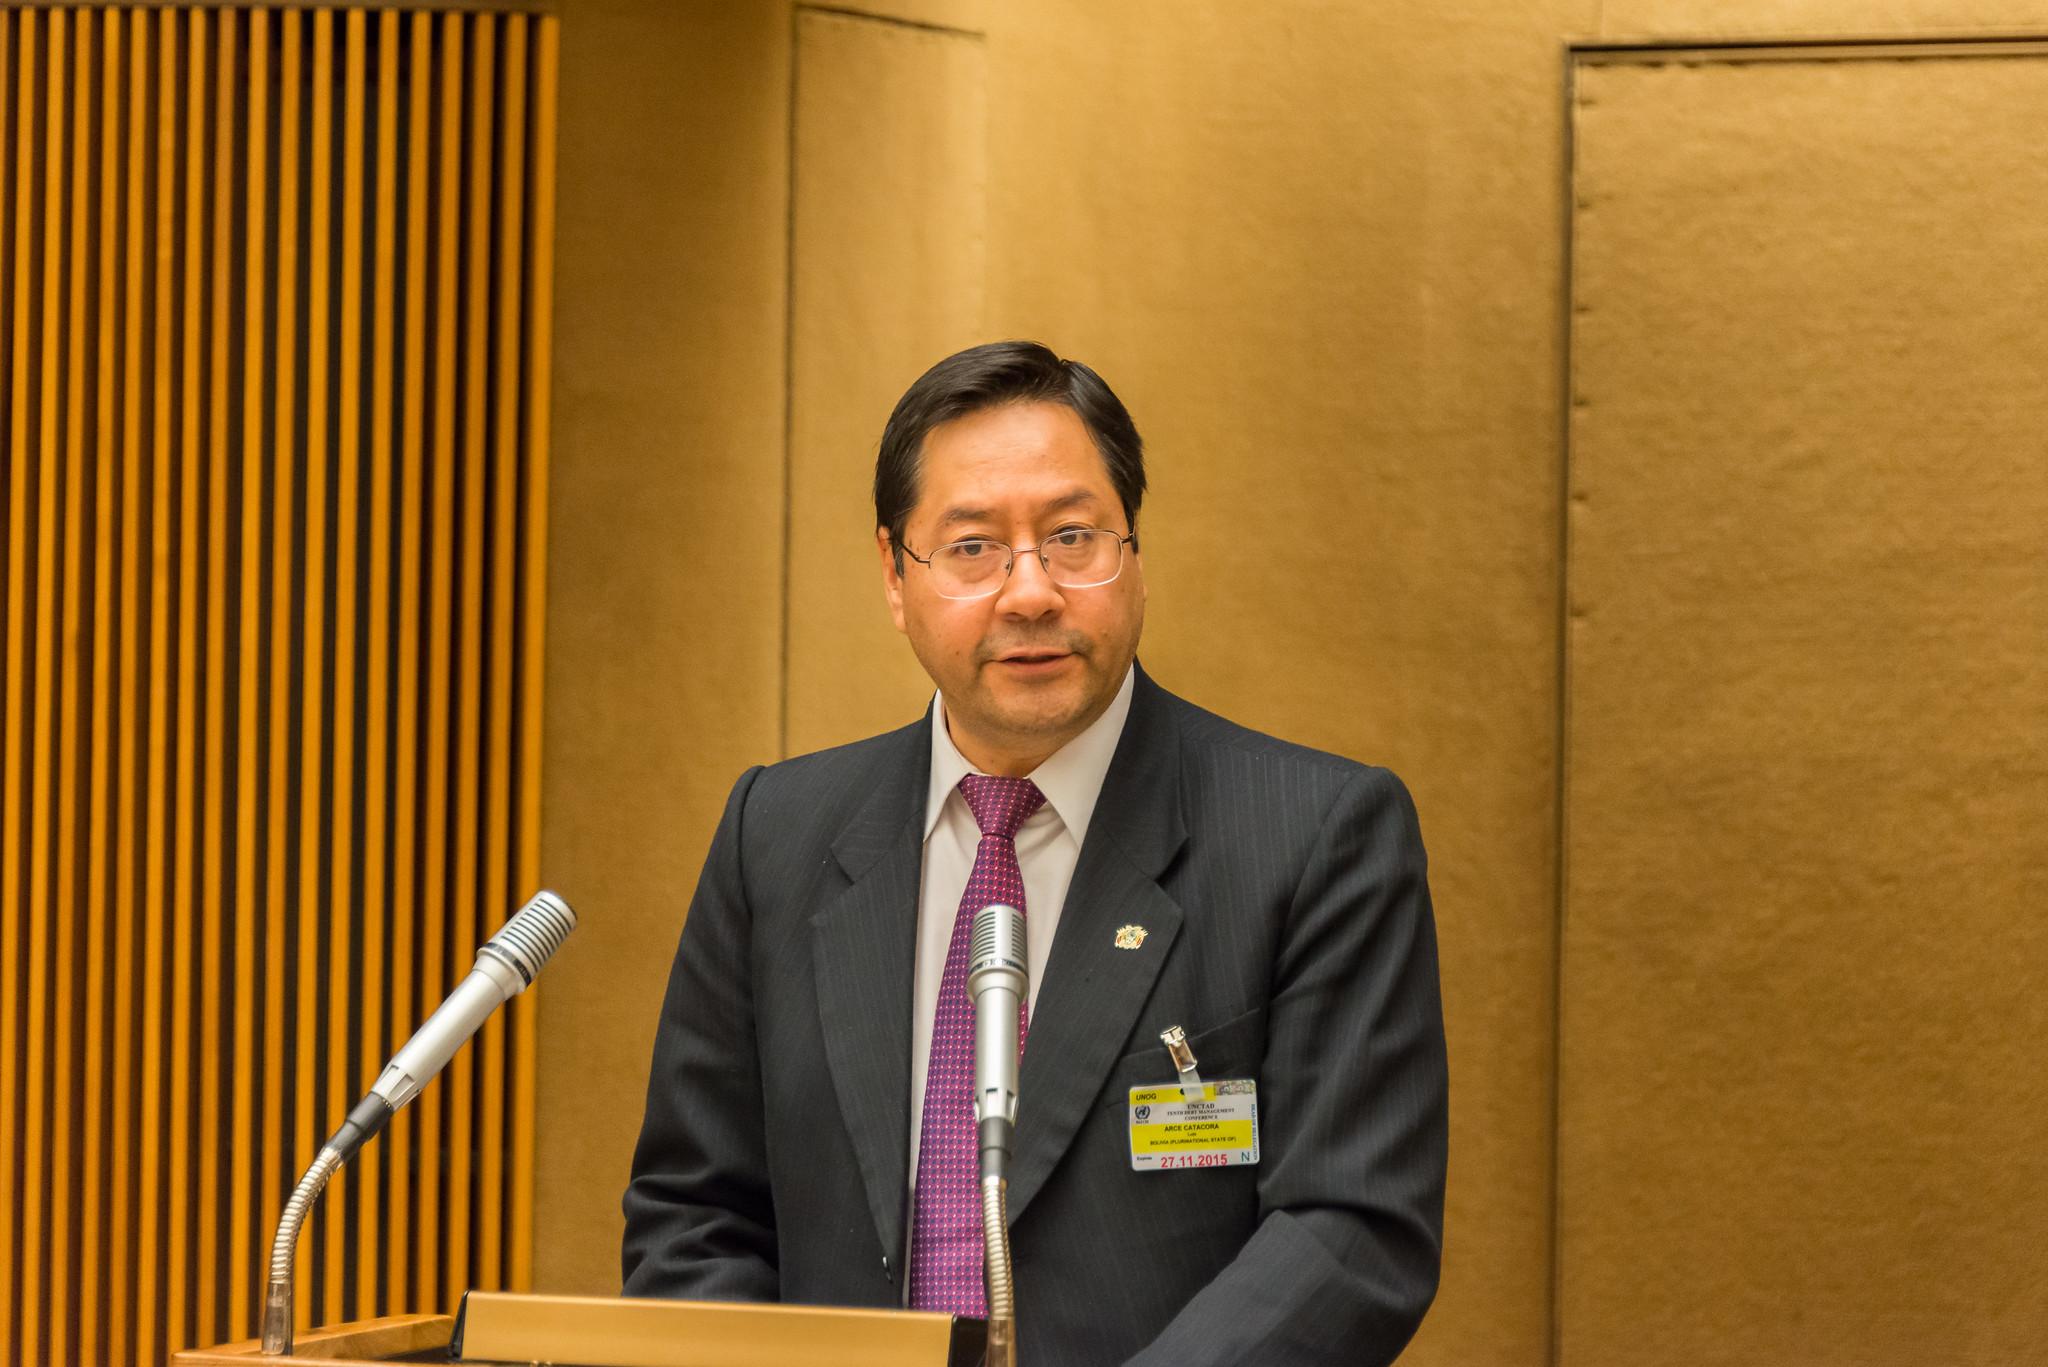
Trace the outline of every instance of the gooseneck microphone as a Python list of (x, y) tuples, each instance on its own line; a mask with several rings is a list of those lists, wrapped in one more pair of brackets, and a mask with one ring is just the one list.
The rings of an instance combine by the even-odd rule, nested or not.
[(395, 1112), (413, 1099), (496, 1009), (529, 986), (576, 925), (575, 913), (564, 900), (549, 891), (537, 892), (478, 952), (474, 968), (389, 1062), (371, 1088), (320, 1150), (285, 1206), (273, 1244), (262, 1321), (262, 1355), (288, 1355), (292, 1348), (292, 1263), (296, 1240), (303, 1220), (334, 1171), (383, 1128)]
[(993, 904), (977, 912), (971, 930), (967, 991), (975, 1011), (975, 1108), (983, 1173), (1006, 1175), (1018, 1104), (1017, 1083), (1020, 1047), (1019, 1034), (1021, 1010), (1029, 989), (1024, 914), (1007, 905)]
[(1021, 1012), (1029, 990), (1024, 915), (1016, 908), (994, 903), (977, 912), (971, 930), (967, 991), (975, 1012), (975, 1110), (978, 1128), (987, 1302), (987, 1363), (1015, 1367), (1016, 1326), (1007, 1221), (1007, 1171), (1017, 1113)]
[(554, 893), (540, 891), (496, 935), (479, 947), (474, 968), (389, 1062), (370, 1089), (326, 1144), (347, 1160), (438, 1073), (496, 1009), (528, 987), (576, 925), (574, 911)]

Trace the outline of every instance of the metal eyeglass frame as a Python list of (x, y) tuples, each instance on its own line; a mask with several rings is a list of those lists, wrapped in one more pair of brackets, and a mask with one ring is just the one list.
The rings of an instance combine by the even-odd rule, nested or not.
[(931, 570), (933, 557), (960, 545), (977, 544), (1004, 548), (1009, 557), (1002, 574), (986, 592), (963, 595), (951, 595), (938, 590), (935, 577), (934, 591), (949, 601), (976, 601), (1000, 593), (1012, 574), (1018, 557), (1026, 553), (1036, 554), (1050, 582), (1061, 589), (1080, 589), (1100, 587), (1116, 581), (1121, 576), (1124, 546), (1135, 546), (1137, 536), (1135, 532), (1125, 535), (1114, 533), (1113, 529), (1073, 527), (1054, 533), (1055, 536), (1078, 532), (1115, 536), (1118, 548), (1117, 568), (1108, 578), (1084, 584), (1064, 584), (1052, 578), (1051, 564), (1043, 549), (1044, 539), (1036, 546), (1017, 547), (985, 537), (971, 537), (937, 547), (927, 556), (920, 556), (905, 543), (897, 543), (899, 549), (912, 560)]

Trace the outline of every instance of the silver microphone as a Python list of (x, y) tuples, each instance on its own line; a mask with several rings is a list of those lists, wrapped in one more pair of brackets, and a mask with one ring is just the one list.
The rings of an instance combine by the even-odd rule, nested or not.
[(975, 1011), (975, 1103), (984, 1173), (1001, 1172), (1006, 1165), (1017, 1113), (1020, 1012), (1028, 987), (1024, 914), (1012, 907), (994, 903), (978, 911), (972, 924), (967, 991)]
[(541, 890), (489, 940), (479, 947), (474, 968), (389, 1062), (337, 1135), (344, 1159), (381, 1128), (392, 1113), (409, 1103), (498, 1008), (529, 986), (576, 925), (575, 913), (559, 896)]
[(986, 1361), (994, 1367), (1015, 1367), (1017, 1349), (1013, 1275), (1007, 1229), (1007, 1168), (1017, 1113), (1021, 1010), (1028, 991), (1025, 921), (1021, 910), (994, 903), (979, 910), (972, 925), (967, 989), (975, 1014), (975, 1107), (978, 1124), (987, 1334)]

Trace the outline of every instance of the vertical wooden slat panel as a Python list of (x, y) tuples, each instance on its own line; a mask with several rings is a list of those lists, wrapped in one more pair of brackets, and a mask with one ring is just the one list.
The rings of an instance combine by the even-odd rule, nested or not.
[[(28, 395), (32, 367), (30, 310), (35, 110), (38, 14), (25, 8), (12, 16), (18, 27), (15, 64), (19, 89), (14, 152), (12, 314), (10, 385), (8, 569), (4, 701), (0, 752), (9, 781), (0, 790), (0, 1108), (0, 1173), (13, 1174), (19, 1160), (14, 1119), (22, 1103), (22, 1076), (15, 996), (22, 969), (21, 942), (30, 918), (23, 905), (22, 822), (18, 784), (12, 778), (21, 772), (24, 735), (29, 470)], [(22, 1262), (16, 1251), (20, 1225), (14, 1182), (0, 1183), (0, 1342), (10, 1354), (15, 1341), (17, 1288)]]
[[(371, 290), (369, 567), (365, 671), (364, 841), (363, 864), (360, 1055), (366, 1068), (378, 1068), (384, 1054), (384, 1002), (391, 985), (385, 975), (387, 895), (388, 749), (391, 565), (392, 441), (396, 216), (397, 95), (401, 76), (399, 14), (389, 9), (378, 16), (377, 126)], [(359, 1262), (363, 1288), (357, 1312), (370, 1316), (391, 1308), (378, 1277), (382, 1252), (379, 1212), (385, 1146), (373, 1142), (359, 1154)]]
[[(18, 558), (26, 553), (25, 538), (17, 533), (15, 510), (21, 509), (27, 462), (21, 455), (21, 392), (25, 372), (20, 339), (25, 322), (18, 270), (7, 279), (10, 373), (7, 394), (8, 470), (10, 491), (6, 581), (5, 654), (0, 656), (0, 750), (7, 765), (1, 772), (12, 776), (19, 741), (15, 713), (17, 595), (22, 581)], [(0, 794), (0, 1122), (0, 1172), (13, 1172), (17, 1160), (12, 1121), (18, 1104), (17, 1040), (13, 1002), (19, 960), (16, 946), (25, 918), (18, 899), (18, 846), (13, 835), (16, 811), (10, 782)], [(15, 1251), (16, 1203), (12, 1181), (0, 1188), (0, 1361), (12, 1352), (17, 1259)], [(26, 28), (31, 15), (0, 13), (0, 76), (13, 77), (16, 21), (24, 28), (23, 47), (30, 47)], [(25, 163), (9, 140), (14, 125), (13, 107), (5, 97), (12, 86), (0, 84), (0, 147), (7, 147), (18, 179)], [(22, 198), (13, 183), (0, 187), (7, 199), (5, 228), (18, 240)], [(24, 66), (21, 99), (26, 113), (28, 67)]]
[(21, 1358), (33, 1362), (43, 1355), (44, 1224), (48, 1210), (47, 1143), (50, 1023), (52, 761), (58, 493), (64, 481), (59, 456), (65, 222), (64, 195), (68, 13), (58, 10), (49, 15), (41, 219), (42, 271), (40, 312), (42, 325), (37, 357), (39, 380), (35, 625), (33, 668), (29, 816), (29, 940), (23, 1125), (25, 1158), (23, 1168)]
[[(320, 954), (323, 926), (321, 869), (323, 752), (326, 742), (326, 625), (328, 569), (328, 456), (331, 155), (334, 78), (332, 10), (319, 9), (312, 16), (313, 35), (308, 172), (305, 441), (304, 576), (301, 647), (299, 913), (297, 1137), (294, 1147), (295, 1172), (306, 1169), (324, 1136), (319, 1112), (328, 1093), (318, 1043), (318, 1003), (346, 985), (321, 974)], [(347, 1182), (336, 1179), (300, 1247), (299, 1295), (296, 1308), (300, 1330), (309, 1327), (338, 1303), (338, 1265), (329, 1251), (330, 1276), (313, 1281), (311, 1253), (338, 1203), (346, 1198)]]
[(196, 1293), (193, 1341), (215, 1342), (220, 1274), (222, 1007), (228, 984), (223, 977), (224, 828), (227, 814), (226, 753), (227, 706), (231, 696), (227, 669), (229, 512), (231, 434), (229, 404), (233, 320), (230, 313), (235, 209), (236, 77), (236, 14), (224, 9), (212, 15), (216, 56), (213, 70), (214, 152), (208, 176), (212, 199), (208, 281), (210, 287), (207, 420), (208, 469), (203, 782), (202, 786), (201, 959), (195, 1002), (200, 1015), (196, 1199), (197, 1203)]
[[(518, 769), (521, 783), (517, 885), (523, 897), (540, 885), (539, 833), (542, 715), (539, 703), (544, 643), (550, 405), (556, 133), (555, 103), (559, 65), (559, 21), (551, 15), (537, 19), (533, 152), (530, 161), (534, 179), (528, 286), (525, 536), (522, 607), (521, 708)], [(535, 1080), (537, 1069), (537, 1001), (530, 994), (515, 1017), (514, 1116), (511, 1186), (512, 1228), (510, 1286), (518, 1291), (532, 1289)]]
[(117, 471), (116, 312), (120, 236), (122, 31), (119, 12), (108, 10), (102, 16), (100, 87), (101, 106), (98, 126), (99, 200), (96, 322), (94, 555), (87, 816), (86, 1027), (79, 1264), (79, 1360), (103, 1362), (101, 1325), (109, 1312), (103, 1261), (119, 1254), (118, 1246), (101, 1238), (108, 1170), (113, 1159), (107, 1125), (108, 1091), (122, 1079), (108, 1068), (109, 985), (112, 955), (108, 952), (110, 858), (117, 821), (111, 771), (115, 712), (113, 687)]
[[(432, 127), (433, 16), (419, 11), (410, 20), (412, 85), (408, 103), (407, 206), (399, 557), (398, 571), (399, 632), (393, 823), (392, 1021), (394, 1035), (405, 1029), (434, 991), (431, 980), (415, 975), (418, 887), (415, 861), (420, 693), (420, 602), (425, 446), (424, 440), (429, 158)], [(403, 1110), (388, 1128), (391, 1186), (388, 1246), (390, 1295), (397, 1304), (411, 1295), (412, 1216), (422, 1192), (408, 1182), (419, 1106)], [(432, 1303), (422, 1297), (413, 1304), (423, 1307)]]
[[(12, 156), (0, 195), (8, 507), (0, 693), (0, 1070), (0, 1240), (0, 1361), (151, 1362), (189, 1342), (252, 1332), (256, 1274), (283, 1197), (337, 1114), (539, 872), (534, 838), (552, 184), (554, 23), (495, 13), (343, 9), (337, 55), (334, 12), (268, 4), (29, 7), (0, 1), (0, 146)], [(300, 1322), (446, 1305), (468, 1285), (525, 1284), (532, 1259), (531, 997), (523, 999), (329, 1193), (301, 1250)]]
[[(433, 387), (432, 480), (426, 691), (426, 768), (422, 798), (425, 832), (421, 862), (422, 916), (418, 981), (427, 1000), (444, 990), (444, 935), (448, 894), (448, 753), (452, 587), (451, 547), (454, 532), (456, 299), (459, 262), (464, 19), (450, 12), (441, 16), (441, 112), (438, 135), (440, 157), (435, 278)], [(440, 1138), (445, 1085), (428, 1087), (418, 1099), (421, 1175), (418, 1204), (416, 1308), (437, 1308), (445, 1304), (439, 1273), (444, 1224), (441, 1185), (446, 1178)], [(460, 1286), (448, 1285), (449, 1299)]]
[[(356, 572), (360, 463), (362, 219), (366, 15), (354, 7), (345, 14), (342, 95), (341, 245), (338, 355), (333, 689), (332, 868), (327, 909), (331, 992), (327, 1035), (328, 1125), (345, 1115), (359, 1084), (351, 1065), (349, 1007), (356, 995), (350, 943), (356, 920), (353, 892), (354, 840), (356, 645)], [(359, 1165), (329, 1208), (327, 1228), (328, 1319), (360, 1317), (361, 1301), (344, 1301), (349, 1255), (345, 1239), (349, 1213), (366, 1188)]]
[[(6, 269), (11, 257), (5, 244), (10, 241), (17, 214), (12, 182), (5, 171), (11, 167), (14, 105), (8, 97), (14, 91), (15, 13), (0, 9), (0, 157), (10, 160), (0, 160), (0, 299), (6, 302), (5, 318), (15, 316), (11, 278)], [(11, 404), (11, 387), (0, 387), (0, 403)], [(6, 413), (8, 430), (12, 430), (12, 406), (0, 411)], [(0, 337), (0, 343), (8, 344), (8, 355), (12, 354), (11, 337)], [(0, 1069), (7, 1065), (0, 1059)], [(10, 1313), (0, 1308), (0, 1315)], [(0, 1321), (10, 1328), (11, 1322)]]
[[(233, 1052), (245, 1075), (232, 1092), (230, 1231), (228, 1248), (229, 1324), (239, 1329), (250, 1324), (255, 1268), (255, 1187), (265, 1169), (254, 1122), (254, 1101), (266, 1079), (263, 1068), (247, 1066), (258, 1059), (255, 1030), (256, 1004), (261, 994), (256, 973), (257, 925), (267, 906), (257, 895), (259, 737), (262, 648), (262, 586), (265, 472), (264, 443), (267, 158), (268, 154), (270, 15), (259, 7), (250, 14), (244, 249), (242, 410), (240, 616), (238, 639), (235, 924), (234, 970), (236, 983)], [(263, 1092), (266, 1110), (276, 1109), (276, 1092)]]
[[(16, 14), (0, 9), (0, 159), (0, 192), (0, 299), (6, 302), (5, 317), (11, 319), (15, 314), (12, 278), (6, 268), (11, 257), (9, 248), (17, 215), (13, 183), (6, 173), (12, 167), (14, 114), (15, 106), (8, 97), (14, 90)], [(12, 431), (11, 385), (0, 388), (0, 404), (6, 404), (7, 430)], [(7, 355), (12, 356), (11, 336), (3, 336), (0, 343), (7, 345)], [(5, 1067), (5, 1061), (0, 1059), (0, 1069)]]
[(83, 628), (82, 562), (88, 536), (84, 512), (87, 465), (86, 393), (87, 287), (92, 274), (91, 245), (92, 129), (96, 14), (80, 11), (74, 36), (68, 226), (62, 532), (57, 715), (56, 840), (54, 858), (54, 896), (46, 911), (54, 923), (55, 937), (51, 1117), (48, 1361), (72, 1360), (73, 1228), (80, 1212), (73, 1195), (81, 1188), (72, 1110), (73, 1080), (84, 1072), (84, 1061), (74, 1055), (77, 984), (75, 980), (80, 832), (78, 828), (79, 708), (88, 661)]
[[(293, 737), (291, 691), (296, 643), (293, 610), (298, 544), (293, 525), (298, 463), (295, 444), (300, 179), (304, 15), (282, 10), (277, 17), (280, 34), (279, 116), (276, 129), (277, 150), (275, 316), (273, 339), (272, 518), (267, 806), (264, 1069), (265, 1092), (261, 1231), (275, 1230), (283, 1203), (300, 1169), (293, 1165), (305, 1127), (303, 1107), (287, 1112), (286, 1003), (304, 996), (314, 979), (302, 978), (307, 988), (295, 993), (286, 959), (293, 928), (287, 889), (290, 866)], [(292, 1050), (301, 1096), (308, 1070), (300, 1049)], [(294, 1119), (293, 1139), (287, 1143), (285, 1121), (288, 1114)], [(303, 1285), (305, 1258), (295, 1263), (295, 1277)]]
[(141, 409), (147, 382), (143, 367), (145, 227), (149, 216), (145, 177), (151, 62), (149, 14), (139, 9), (129, 12), (128, 99), (125, 161), (121, 418), (120, 655), (117, 696), (123, 713), (116, 739), (115, 961), (111, 1133), (123, 1139), (111, 1162), (108, 1232), (110, 1254), (108, 1359), (126, 1362), (136, 1333), (140, 1252), (133, 1149), (138, 1148), (135, 1037), (137, 907), (145, 904), (140, 885), (148, 866), (137, 862), (137, 835), (146, 798), (137, 777), (145, 762), (138, 756), (138, 718), (132, 713), (142, 674), (142, 501), (146, 470)]
[[(498, 240), (496, 329), (490, 345), (496, 365), (494, 443), (491, 470), (492, 529), (487, 597), (489, 602), (488, 733), (484, 744), (483, 915), (499, 917), (509, 902), (513, 738), (512, 720), (517, 533), (522, 293), (527, 20), (516, 16), (504, 20), (506, 39), (502, 79), (502, 141), (497, 196)], [(476, 1285), (489, 1289), (503, 1285), (503, 1204), (505, 1169), (506, 1028), (502, 1013), (487, 1021), (478, 1052), (481, 1074)], [(480, 151), (477, 158), (488, 168), (489, 152)]]
[(175, 353), (179, 385), (179, 484), (176, 662), (177, 673), (173, 795), (172, 916), (170, 928), (170, 1050), (167, 1274), (165, 1290), (166, 1346), (174, 1349), (185, 1344), (192, 1284), (189, 1235), (192, 1216), (192, 1036), (196, 1002), (193, 979), (194, 943), (198, 938), (196, 897), (203, 821), (195, 805), (201, 761), (197, 722), (202, 644), (199, 632), (200, 552), (207, 537), (202, 518), (202, 327), (204, 296), (208, 56), (207, 13), (196, 9), (185, 12), (185, 125), (178, 149), (184, 168), (180, 327)]
[[(461, 561), (458, 618), (460, 638), (456, 712), (455, 840), (451, 860), (452, 894), (450, 951), (454, 965), (467, 965), (478, 938), (479, 768), (483, 702), (483, 543), (486, 505), (490, 278), (490, 205), (496, 18), (487, 14), (475, 16), (467, 164), (464, 337)], [(470, 1222), (473, 1197), (474, 1050), (463, 1050), (449, 1065), (448, 1213), (444, 1241), (447, 1287), (468, 1286), (471, 1274)]]
[(152, 504), (148, 668), (149, 677), (146, 761), (143, 883), (144, 935), (139, 970), (143, 983), (140, 1131), (137, 1358), (152, 1362), (164, 1348), (162, 1307), (170, 1288), (164, 1275), (162, 1183), (167, 1180), (164, 1108), (166, 978), (163, 969), (167, 895), (174, 873), (167, 846), (172, 755), (169, 711), (172, 601), (173, 504), (175, 455), (172, 445), (173, 254), (175, 246), (178, 54), (175, 10), (159, 10), (156, 97), (153, 359), (148, 382), (152, 401), (150, 456)]

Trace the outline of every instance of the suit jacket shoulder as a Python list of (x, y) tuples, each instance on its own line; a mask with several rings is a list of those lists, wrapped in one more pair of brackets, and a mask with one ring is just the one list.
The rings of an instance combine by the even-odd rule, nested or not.
[[(1135, 858), (1157, 875), (1167, 872), (1160, 854), (1196, 835), (1187, 852), (1192, 857), (1298, 868), (1340, 806), (1387, 810), (1400, 826), (1415, 827), (1415, 813), (1407, 789), (1391, 771), (1256, 731), (1201, 707), (1162, 688), (1141, 670), (1131, 718), (1102, 796), (1111, 829), (1136, 840)], [(1150, 816), (1133, 816), (1133, 807), (1152, 810)]]
[(1254, 730), (1160, 689), (1160, 696), (1170, 710), (1181, 744), (1185, 776), (1201, 782), (1237, 782), (1248, 787), (1235, 795), (1242, 803), (1256, 796), (1289, 801), (1328, 802), (1345, 786), (1369, 775), (1385, 776), (1378, 781), (1400, 786), (1390, 771)]
[(930, 714), (894, 731), (780, 761), (758, 770), (746, 794), (740, 818), (742, 868), (771, 874), (777, 882), (788, 879), (788, 859), (796, 852), (831, 851), (854, 877), (899, 835), (902, 823), (921, 819), (930, 757)]

